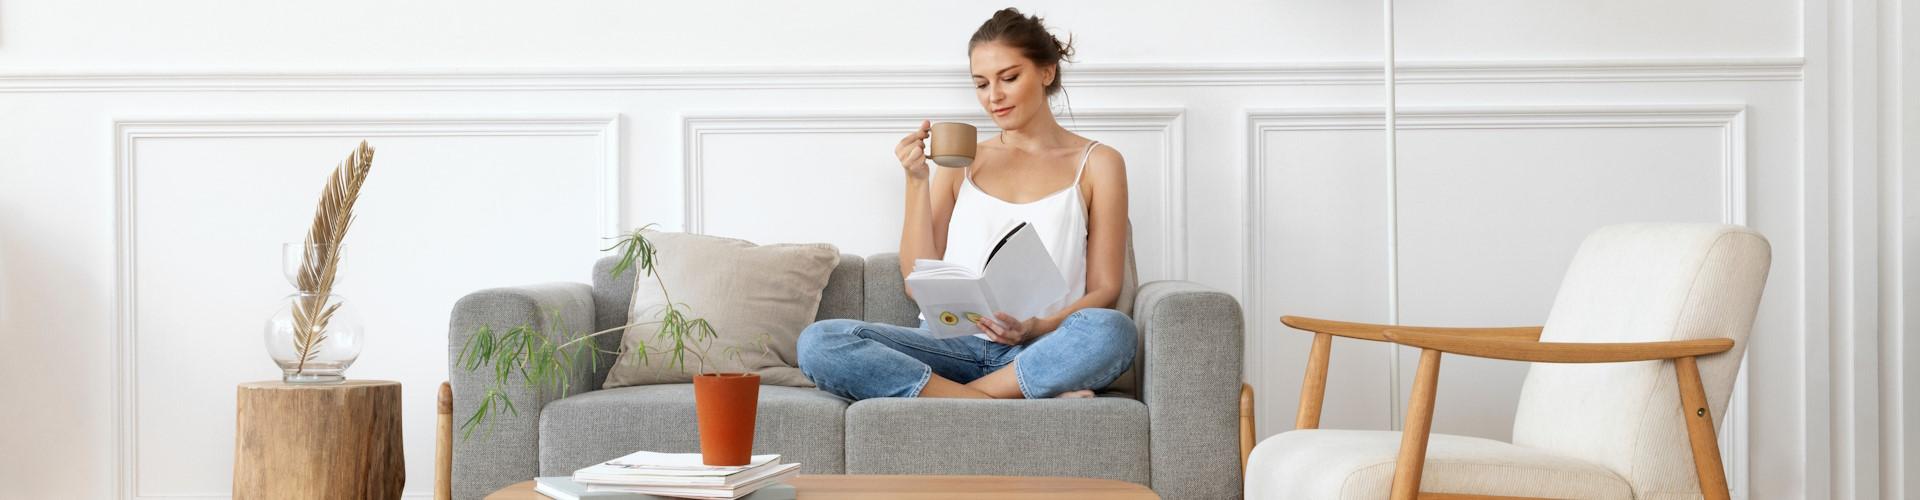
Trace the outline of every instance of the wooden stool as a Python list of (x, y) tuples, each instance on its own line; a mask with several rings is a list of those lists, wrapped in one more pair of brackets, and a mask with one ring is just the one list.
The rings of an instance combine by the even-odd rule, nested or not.
[(399, 499), (405, 478), (401, 433), (401, 385), (394, 381), (352, 380), (330, 385), (297, 385), (276, 381), (255, 382), (238, 385), (233, 493), (234, 499)]

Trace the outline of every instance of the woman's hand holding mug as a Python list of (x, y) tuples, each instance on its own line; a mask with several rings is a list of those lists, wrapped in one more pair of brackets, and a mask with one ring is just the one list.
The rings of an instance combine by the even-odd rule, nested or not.
[(932, 161), (946, 167), (965, 167), (971, 164), (976, 154), (977, 129), (972, 125), (956, 122), (943, 122), (935, 125), (924, 119), (919, 128), (905, 137), (896, 147), (896, 154), (909, 177), (918, 180), (924, 180), (929, 176), (927, 145), (927, 138), (932, 137)]
[(929, 121), (924, 120), (918, 129), (904, 137), (897, 145), (895, 151), (902, 167), (909, 178), (917, 180), (926, 180), (929, 175), (929, 168), (925, 151), (925, 141), (929, 136), (931, 125)]

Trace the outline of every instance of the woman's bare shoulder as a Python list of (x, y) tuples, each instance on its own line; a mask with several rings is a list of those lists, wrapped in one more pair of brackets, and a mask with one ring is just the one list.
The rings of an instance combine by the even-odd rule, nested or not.
[(1089, 152), (1086, 176), (1091, 178), (1096, 177), (1103, 177), (1118, 176), (1120, 181), (1124, 183), (1125, 169), (1125, 161), (1120, 151), (1105, 143), (1100, 143)]

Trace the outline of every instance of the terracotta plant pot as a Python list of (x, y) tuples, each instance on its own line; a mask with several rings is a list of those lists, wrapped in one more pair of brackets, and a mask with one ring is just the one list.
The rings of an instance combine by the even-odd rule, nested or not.
[(749, 464), (752, 451), (760, 376), (752, 373), (697, 374), (694, 378), (697, 420), (703, 458), (705, 465), (726, 466), (744, 465)]

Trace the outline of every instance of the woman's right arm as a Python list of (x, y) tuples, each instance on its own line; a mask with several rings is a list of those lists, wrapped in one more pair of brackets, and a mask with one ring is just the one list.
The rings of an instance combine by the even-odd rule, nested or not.
[(959, 176), (951, 169), (931, 169), (925, 156), (924, 143), (931, 126), (924, 120), (919, 129), (903, 138), (896, 148), (896, 154), (905, 173), (905, 196), (903, 224), (898, 255), (902, 278), (911, 273), (916, 259), (940, 259), (944, 254), (947, 222), (950, 218), (954, 203), (954, 187)]

